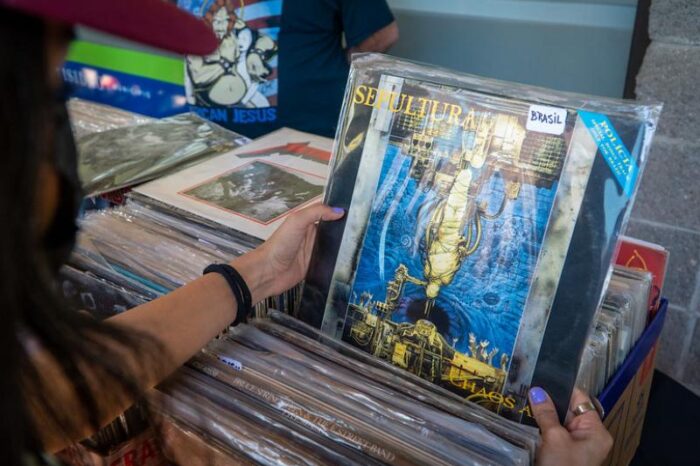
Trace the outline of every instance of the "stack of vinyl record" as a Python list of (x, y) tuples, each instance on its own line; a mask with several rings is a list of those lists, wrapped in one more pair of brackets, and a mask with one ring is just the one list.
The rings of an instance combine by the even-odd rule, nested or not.
[(183, 221), (207, 231), (215, 231), (251, 248), (255, 247), (268, 238), (282, 223), (290, 213), (320, 199), (327, 179), (332, 140), (294, 130), (283, 128), (242, 147), (171, 175), (151, 182), (134, 189), (130, 196), (132, 200), (166, 215), (176, 223)]
[[(331, 140), (287, 129), (283, 129), (240, 149), (223, 154), (136, 188), (126, 205), (108, 211), (90, 212), (82, 219), (80, 236), (70, 264), (63, 272), (63, 293), (78, 307), (106, 316), (123, 311), (169, 292), (199, 277), (206, 266), (215, 262), (226, 262), (256, 247), (277, 229), (291, 212), (319, 198), (325, 183)], [(298, 299), (299, 289), (295, 288), (283, 295), (258, 304), (257, 311), (261, 316), (268, 307), (290, 312)], [(211, 134), (203, 138), (203, 147), (218, 147), (219, 135)], [(193, 116), (185, 115), (178, 122), (159, 120), (158, 125), (186, 125)], [(126, 131), (122, 128), (92, 134), (94, 138), (112, 137), (114, 131)], [(158, 142), (158, 151), (165, 153), (174, 148)], [(139, 133), (153, 131), (147, 123)], [(128, 138), (137, 147), (141, 138)], [(128, 127), (133, 137), (135, 127)]]
[[(181, 218), (173, 217), (135, 202), (130, 202), (126, 205), (107, 210), (90, 212), (81, 220), (81, 232), (69, 264), (62, 269), (61, 282), (63, 293), (76, 308), (89, 311), (100, 317), (107, 317), (119, 313), (163, 295), (199, 277), (206, 266), (213, 263), (230, 261), (250, 250), (251, 246), (237, 242), (233, 238), (193, 224)], [(298, 298), (300, 287), (296, 287), (279, 296), (272, 297), (256, 305), (256, 315), (263, 315), (269, 307), (290, 313)]]
[(471, 464), (523, 465), (532, 463), (538, 440), (537, 430), (513, 422), (445, 393), (418, 378), (377, 367), (377, 359), (369, 364), (343, 353), (365, 355), (337, 340), (334, 348), (318, 343), (321, 333), (280, 313), (272, 312), (271, 318), (236, 327), (225, 339), (214, 341), (185, 368), (160, 387), (156, 405), (171, 435), (189, 441), (168, 446), (169, 453), (177, 459), (195, 457), (213, 459), (208, 464)]
[(231, 242), (208, 243), (153, 221), (142, 209), (135, 205), (113, 209), (88, 213), (81, 222), (82, 230), (69, 265), (63, 269), (62, 280), (63, 293), (79, 307), (106, 316), (117, 313), (162, 295), (200, 276), (204, 267), (213, 262), (227, 261), (247, 250)]
[(582, 358), (577, 384), (579, 388), (593, 395), (599, 394), (622, 364), (633, 347), (644, 331), (649, 313), (649, 298), (652, 287), (652, 273), (619, 266), (615, 266), (603, 304), (599, 310)]

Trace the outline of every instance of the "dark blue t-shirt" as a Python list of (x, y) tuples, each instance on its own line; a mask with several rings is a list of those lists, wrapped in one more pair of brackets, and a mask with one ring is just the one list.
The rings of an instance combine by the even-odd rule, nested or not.
[(187, 57), (186, 84), (191, 108), (201, 115), (242, 134), (254, 138), (283, 126), (330, 137), (334, 136), (349, 68), (343, 42), (344, 33), (347, 47), (353, 47), (393, 21), (393, 15), (384, 0), (178, 0), (180, 7), (204, 19), (212, 28), (221, 42), (217, 51), (206, 57)]

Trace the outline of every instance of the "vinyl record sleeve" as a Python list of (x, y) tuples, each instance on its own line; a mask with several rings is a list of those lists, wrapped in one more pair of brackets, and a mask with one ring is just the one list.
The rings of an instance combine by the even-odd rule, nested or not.
[(662, 246), (647, 242), (634, 238), (626, 237), (622, 237), (620, 243), (619, 252), (617, 256), (616, 263), (618, 265), (651, 272), (653, 276), (653, 288), (650, 297), (650, 307), (651, 311), (649, 317), (651, 319), (659, 309), (661, 300), (663, 286), (666, 274), (669, 257), (669, 251)]
[(563, 419), (575, 381), (579, 360), (606, 281), (618, 236), (626, 223), (661, 107), (562, 93), (459, 74), (375, 54), (355, 55), (338, 129), (325, 203), (348, 209), (344, 221), (321, 224), (302, 298), (300, 316), (329, 335), (346, 340), (378, 357), (513, 419), (528, 419), (527, 390), (533, 383), (547, 388)]
[(515, 446), (493, 434), (480, 424), (466, 422), (455, 416), (437, 410), (380, 384), (365, 374), (347, 370), (328, 361), (316, 358), (316, 351), (303, 350), (251, 326), (238, 326), (226, 335), (227, 339), (257, 351), (256, 360), (266, 360), (274, 366), (291, 375), (285, 379), (288, 385), (296, 384), (300, 388), (306, 387), (309, 393), (319, 399), (327, 398), (336, 406), (341, 407), (346, 413), (355, 412), (366, 418), (372, 418), (376, 423), (385, 418), (386, 432), (412, 431), (416, 438), (415, 443), (428, 442), (422, 449), (436, 449), (442, 453), (452, 452), (453, 457), (463, 464), (467, 464), (466, 457), (486, 459), (494, 463), (506, 465), (522, 465), (529, 464), (528, 452)]
[(73, 133), (76, 139), (80, 138), (87, 135), (124, 127), (150, 123), (154, 121), (153, 118), (114, 107), (78, 98), (71, 98), (67, 103), (67, 107)]
[(539, 440), (539, 431), (535, 428), (510, 421), (484, 408), (466, 401), (458, 395), (442, 388), (380, 359), (376, 358), (345, 342), (328, 337), (316, 329), (292, 317), (276, 311), (271, 311), (268, 315), (269, 319), (254, 319), (252, 324), (268, 333), (297, 346), (303, 347), (319, 358), (325, 359), (365, 376), (390, 388), (459, 418), (478, 424), (504, 439), (530, 452), (532, 463)]
[(162, 209), (169, 209), (183, 215), (187, 215), (208, 225), (214, 224), (263, 241), (274, 232), (289, 214), (321, 198), (326, 181), (332, 144), (329, 139), (289, 129), (283, 128), (240, 148), (174, 174), (136, 188), (133, 193), (142, 201), (150, 202)]
[(130, 187), (165, 175), (218, 154), (230, 151), (250, 142), (248, 138), (222, 128), (192, 113), (186, 113), (150, 122), (115, 128), (82, 136), (76, 140), (77, 148), (79, 154), (78, 171), (84, 191), (90, 197)]
[(62, 295), (75, 310), (87, 311), (99, 318), (106, 318), (120, 313), (149, 301), (149, 298), (141, 295), (136, 291), (117, 285), (102, 277), (98, 277), (93, 273), (79, 270), (66, 265), (61, 268), (59, 278)]

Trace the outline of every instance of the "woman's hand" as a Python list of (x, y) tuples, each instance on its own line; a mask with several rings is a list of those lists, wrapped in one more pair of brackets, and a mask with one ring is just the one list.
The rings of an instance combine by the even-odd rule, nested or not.
[(590, 398), (578, 389), (574, 392), (571, 403), (569, 415), (565, 426), (561, 425), (554, 405), (547, 393), (540, 388), (536, 387), (530, 390), (530, 402), (533, 414), (541, 430), (542, 440), (537, 456), (537, 465), (542, 466), (597, 466), (603, 463), (613, 446), (613, 439), (604, 426), (597, 411), (593, 410), (577, 416), (573, 416), (573, 409), (583, 403), (590, 402)]
[(267, 297), (277, 295), (291, 288), (303, 280), (307, 271), (315, 239), (317, 223), (321, 220), (326, 221), (339, 220), (344, 214), (344, 210), (330, 207), (320, 204), (315, 204), (290, 215), (273, 235), (262, 245), (253, 251), (232, 261), (232, 265), (241, 273), (249, 287), (253, 296), (253, 302), (258, 302)]

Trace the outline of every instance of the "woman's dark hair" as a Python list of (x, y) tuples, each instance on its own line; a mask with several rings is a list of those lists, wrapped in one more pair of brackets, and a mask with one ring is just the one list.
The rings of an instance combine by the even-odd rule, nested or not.
[[(0, 7), (0, 154), (0, 206), (3, 222), (0, 232), (0, 304), (2, 315), (0, 326), (0, 362), (4, 371), (0, 387), (0, 436), (3, 440), (0, 464), (21, 465), (28, 455), (35, 455), (44, 450), (34, 416), (40, 412), (48, 422), (65, 429), (66, 435), (71, 435), (71, 420), (80, 417), (87, 419), (96, 432), (104, 419), (108, 393), (120, 393), (135, 399), (140, 391), (139, 376), (124, 361), (125, 351), (133, 351), (134, 358), (143, 351), (155, 351), (154, 344), (144, 337), (101, 322), (67, 307), (59, 295), (55, 273), (50, 266), (36, 229), (37, 186), (40, 163), (51, 160), (51, 141), (53, 106), (45, 48), (46, 27), (41, 20)], [(75, 406), (62, 407), (50, 401), (53, 387), (31, 357), (35, 350), (50, 355), (68, 381), (84, 413), (74, 412)], [(109, 390), (95, 394), (95, 380)]]

